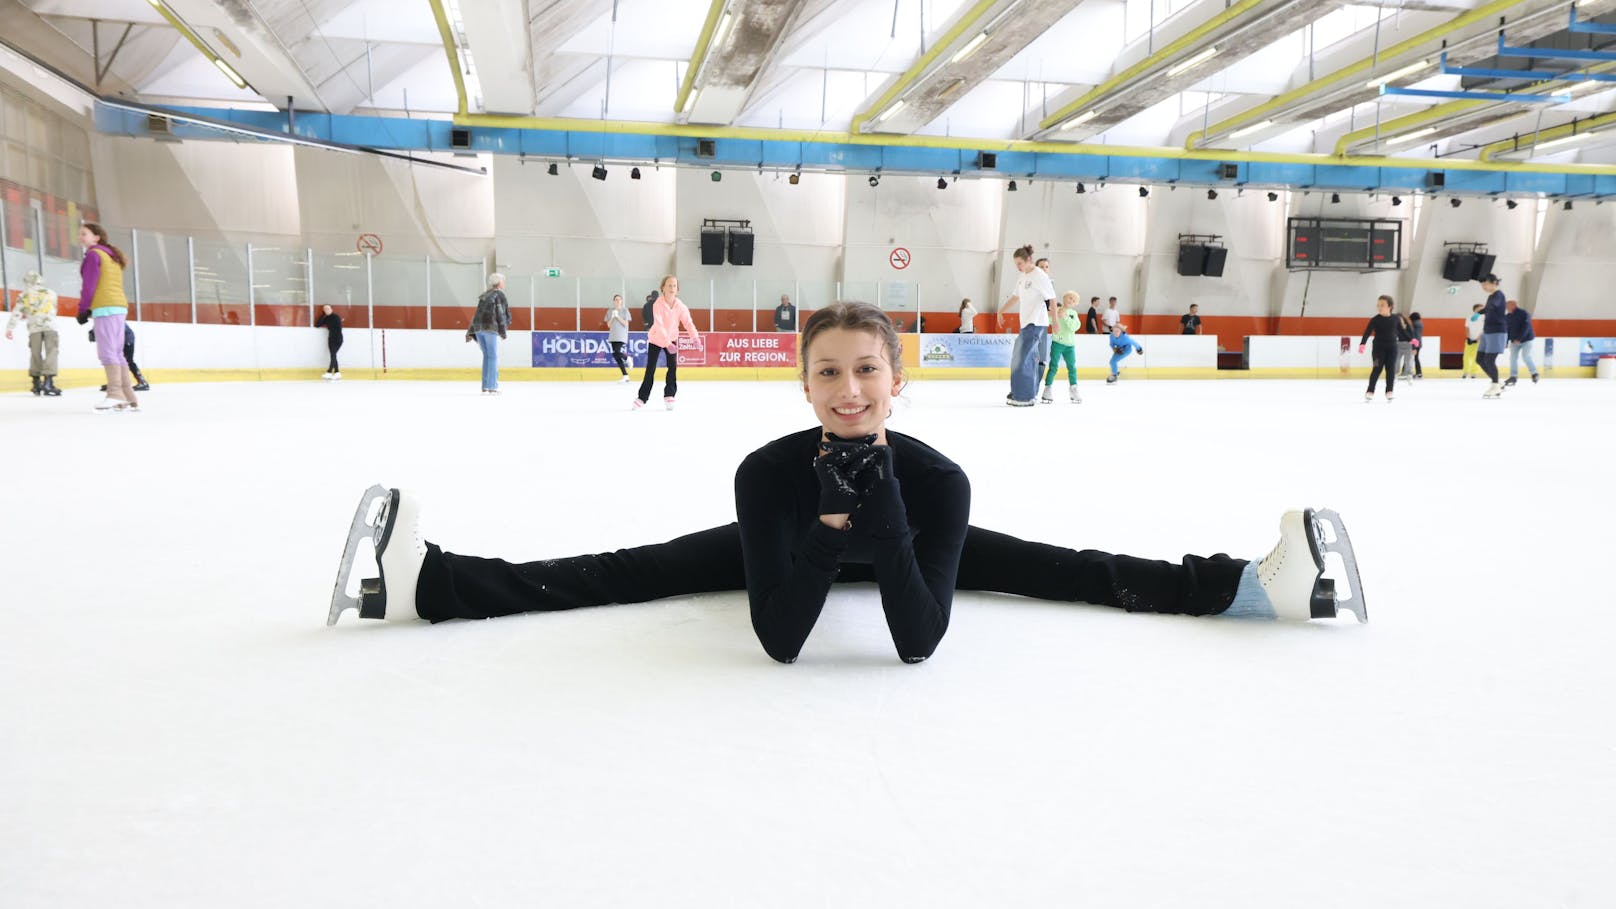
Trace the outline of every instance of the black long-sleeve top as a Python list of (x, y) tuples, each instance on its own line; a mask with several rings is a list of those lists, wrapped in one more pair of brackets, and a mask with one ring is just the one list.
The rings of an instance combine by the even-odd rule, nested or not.
[(315, 322), (315, 327), (328, 329), (328, 339), (340, 340), (342, 336), (342, 321), (340, 316), (334, 312), (328, 314), (324, 314)]
[(1395, 346), (1399, 338), (1399, 321), (1395, 315), (1377, 315), (1369, 320), (1360, 342), (1361, 345), (1368, 343), (1370, 336), (1374, 335), (1376, 346)]
[(953, 593), (968, 524), (970, 489), (965, 473), (945, 456), (912, 437), (887, 431), (894, 458), (894, 477), (880, 480), (854, 511), (847, 530), (832, 529), (819, 521), (819, 482), (813, 467), (822, 433), (818, 428), (785, 436), (748, 455), (736, 472), (735, 489), (745, 575), (754, 629), (768, 655), (783, 662), (794, 662), (820, 614), (833, 581), (876, 581), (892, 639), (902, 660), (915, 663), (930, 656), (947, 630)]

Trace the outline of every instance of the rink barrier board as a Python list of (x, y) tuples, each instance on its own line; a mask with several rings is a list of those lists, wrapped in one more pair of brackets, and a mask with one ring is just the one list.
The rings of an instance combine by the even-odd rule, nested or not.
[[(1352, 368), (1348, 371), (1295, 368), (1280, 368), (1257, 370), (1155, 369), (1123, 370), (1122, 382), (1176, 380), (1227, 380), (1340, 379), (1367, 380), (1369, 369)], [(152, 385), (254, 381), (320, 381), (322, 370), (313, 368), (248, 370), (162, 369), (142, 368)], [(441, 381), (480, 382), (479, 368), (375, 370), (357, 367), (343, 370), (343, 381)], [(517, 368), (500, 370), (501, 383), (538, 382), (594, 382), (635, 387), (640, 379), (636, 372), (634, 383), (619, 383), (618, 374), (596, 369), (548, 369)], [(796, 382), (799, 373), (792, 369), (680, 368), (681, 379), (727, 381), (759, 381)], [(1009, 369), (915, 368), (905, 374), (912, 380), (1008, 380)], [(56, 384), (65, 390), (99, 387), (106, 379), (100, 369), (76, 368), (60, 372)], [(0, 393), (28, 391), (30, 384), (25, 367), (0, 370)], [(1595, 367), (1557, 367), (1541, 372), (1546, 379), (1595, 378)], [(1101, 383), (1109, 371), (1105, 369), (1079, 369), (1080, 383)], [(1459, 370), (1425, 369), (1427, 379), (1458, 379)], [(1067, 382), (1063, 371), (1054, 384), (1058, 386)]]

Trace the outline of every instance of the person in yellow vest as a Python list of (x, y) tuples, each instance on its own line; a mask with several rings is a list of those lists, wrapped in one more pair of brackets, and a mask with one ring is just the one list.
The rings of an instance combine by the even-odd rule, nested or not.
[(128, 306), (123, 290), (123, 269), (128, 264), (124, 254), (109, 242), (107, 231), (98, 223), (86, 222), (81, 227), (79, 239), (86, 252), (81, 267), (82, 284), (77, 319), (81, 325), (93, 318), (98, 358), (106, 371), (107, 395), (95, 408), (98, 412), (139, 412), (131, 373), (123, 354), (123, 344)]

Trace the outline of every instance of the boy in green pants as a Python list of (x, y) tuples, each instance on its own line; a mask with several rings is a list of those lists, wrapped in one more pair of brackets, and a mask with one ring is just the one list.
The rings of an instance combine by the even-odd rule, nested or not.
[(1068, 291), (1062, 297), (1061, 304), (1050, 327), (1052, 338), (1049, 366), (1044, 379), (1044, 387), (1039, 400), (1043, 403), (1053, 402), (1052, 385), (1061, 363), (1065, 362), (1069, 383), (1069, 393), (1072, 403), (1082, 403), (1077, 387), (1075, 337), (1081, 327), (1082, 319), (1077, 310), (1079, 299), (1075, 292)]

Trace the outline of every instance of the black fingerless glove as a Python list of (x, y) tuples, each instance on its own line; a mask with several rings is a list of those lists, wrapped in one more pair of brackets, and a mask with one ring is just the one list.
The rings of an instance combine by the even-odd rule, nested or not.
[(79, 311), (76, 316), (76, 321), (81, 325), (86, 324), (90, 319), (90, 313), (87, 311)]
[(864, 458), (869, 457), (870, 446), (862, 445), (842, 444), (831, 447), (814, 461), (814, 468), (819, 481), (818, 514), (823, 515), (852, 513), (857, 506), (860, 490), (856, 480), (858, 469)]
[(879, 482), (894, 477), (894, 453), (890, 445), (869, 445), (869, 451), (859, 459), (855, 468), (855, 480), (861, 496), (868, 496)]

